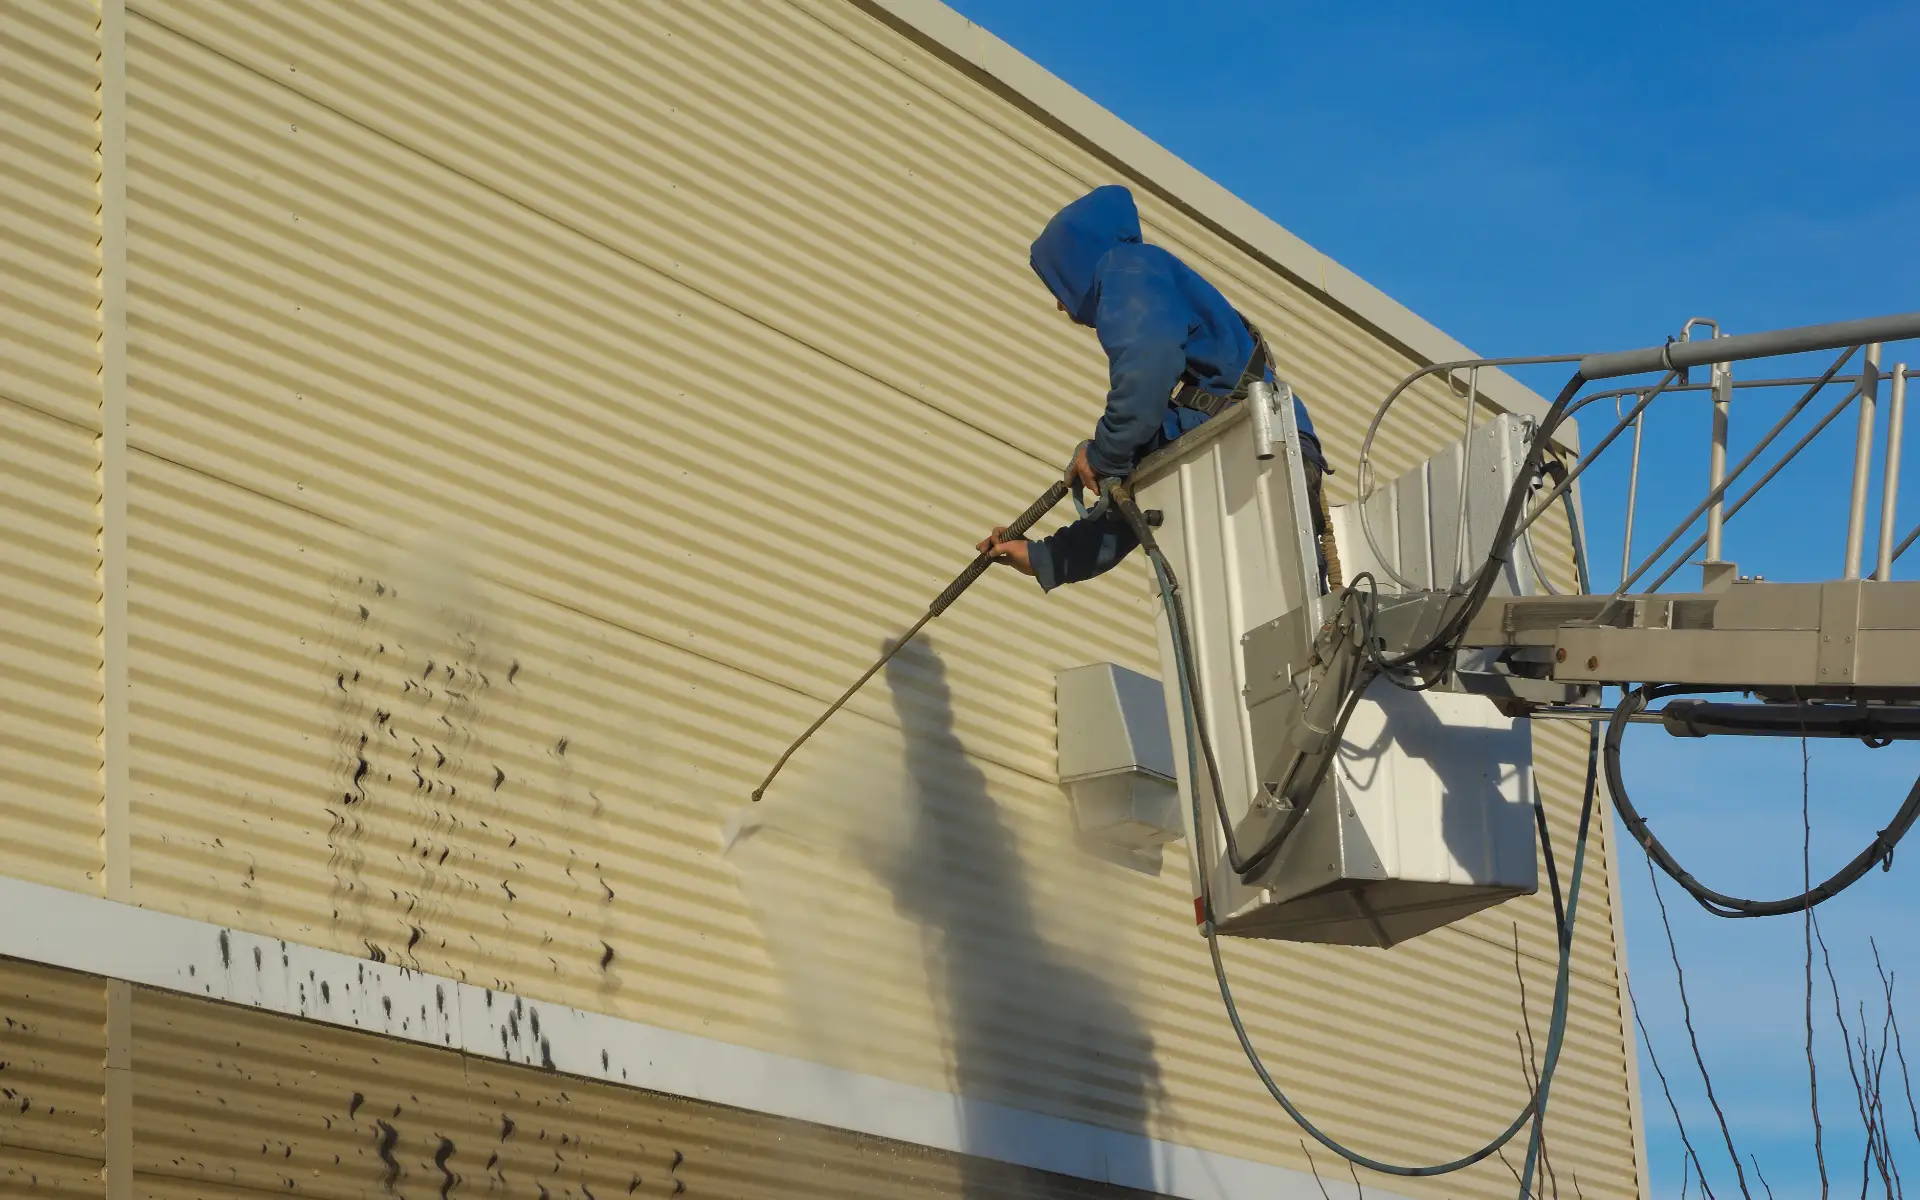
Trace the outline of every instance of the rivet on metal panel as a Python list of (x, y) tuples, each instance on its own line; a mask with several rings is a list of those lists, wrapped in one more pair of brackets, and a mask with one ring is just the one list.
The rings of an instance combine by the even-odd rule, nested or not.
[(1587, 661), (1588, 670), (1597, 669), (1599, 665), (1599, 659), (1595, 656), (1591, 656)]
[(1567, 658), (1567, 650), (1563, 647), (1556, 650), (1556, 662), (1565, 662)]

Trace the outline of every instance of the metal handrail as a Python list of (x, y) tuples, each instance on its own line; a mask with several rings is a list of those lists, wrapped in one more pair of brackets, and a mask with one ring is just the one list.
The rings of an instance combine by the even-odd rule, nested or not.
[[(1777, 462), (1726, 511), (1724, 520), (1730, 520), (1790, 462), (1851, 404), (1858, 392), (1857, 384)], [(1656, 591), (1705, 544), (1704, 534), (1695, 539), (1671, 566), (1648, 587), (1648, 591)]]
[(1700, 516), (1725, 495), (1726, 490), (1766, 449), (1772, 442), (1815, 397), (1859, 348), (1851, 347), (1844, 350), (1822, 378), (1818, 381), (1787, 411), (1729, 474), (1710, 490), (1707, 495), (1673, 530), (1654, 552), (1623, 580), (1613, 595), (1616, 599), (1655, 564)]

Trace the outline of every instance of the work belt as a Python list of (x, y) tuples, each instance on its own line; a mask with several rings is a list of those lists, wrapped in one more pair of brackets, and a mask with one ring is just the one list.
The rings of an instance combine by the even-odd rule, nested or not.
[(1202, 412), (1210, 419), (1245, 398), (1251, 385), (1264, 377), (1272, 362), (1270, 353), (1262, 335), (1244, 316), (1236, 313), (1253, 338), (1254, 348), (1239, 380), (1232, 392), (1223, 396), (1205, 391), (1194, 381), (1184, 376), (1170, 400), (1173, 405)]

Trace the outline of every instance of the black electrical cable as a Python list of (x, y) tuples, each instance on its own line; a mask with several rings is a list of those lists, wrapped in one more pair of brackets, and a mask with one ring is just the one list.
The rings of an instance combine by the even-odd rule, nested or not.
[[(1582, 882), (1598, 780), (1599, 738), (1597, 729), (1591, 734), (1584, 797), (1564, 920), (1558, 923), (1559, 954), (1553, 1009), (1538, 1083), (1520, 1113), (1502, 1134), (1468, 1155), (1440, 1164), (1413, 1166), (1385, 1163), (1348, 1148), (1321, 1130), (1295, 1105), (1269, 1073), (1249, 1037), (1234, 1000), (1219, 947), (1210, 876), (1203, 848), (1195, 844), (1203, 931), (1226, 1013), (1250, 1065), (1276, 1102), (1305, 1131), (1328, 1150), (1357, 1165), (1400, 1177), (1431, 1177), (1459, 1171), (1497, 1153), (1542, 1112), (1564, 1041), (1569, 993), (1573, 926)], [(1212, 761), (1210, 738), (1196, 708), (1197, 691), (1175, 579), (1156, 542), (1143, 538), (1170, 622), (1180, 621), (1170, 632), (1182, 694), (1182, 716), (1186, 731), (1192, 827), (1197, 841), (1204, 826), (1198, 775), (1200, 753)], [(1209, 775), (1216, 808), (1224, 814), (1225, 804), (1217, 775)], [(1230, 827), (1223, 822), (1223, 833), (1230, 837)]]
[[(1335, 751), (1370, 681), (1364, 663), (1337, 683), (1331, 676), (1323, 678), (1321, 687), (1337, 686), (1346, 690), (1345, 698), (1325, 737), (1329, 750), (1321, 756), (1314, 776), (1299, 793), (1306, 797), (1288, 821), (1272, 833), (1259, 849), (1247, 857), (1245, 869), (1236, 868), (1243, 878), (1257, 873), (1272, 862), (1317, 795), (1335, 756)], [(1376, 644), (1373, 620), (1377, 609), (1369, 607), (1356, 591), (1349, 589), (1341, 595), (1343, 613), (1350, 604), (1358, 610), (1352, 614), (1361, 646), (1371, 648)], [(1300, 762), (1297, 758), (1290, 770), (1297, 771)], [(1292, 783), (1291, 772), (1285, 783)]]
[[(1564, 1041), (1570, 978), (1572, 939), (1598, 781), (1600, 740), (1597, 728), (1591, 732), (1582, 812), (1564, 913), (1556, 914), (1559, 965), (1546, 1054), (1537, 1084), (1525, 1107), (1504, 1132), (1478, 1150), (1449, 1162), (1427, 1166), (1391, 1165), (1350, 1150), (1320, 1130), (1290, 1100), (1268, 1072), (1248, 1036), (1234, 1000), (1219, 949), (1209, 871), (1203, 858), (1198, 863), (1203, 930), (1226, 1012), (1251, 1066), (1276, 1102), (1318, 1143), (1349, 1161), (1383, 1173), (1407, 1177), (1431, 1177), (1464, 1169), (1498, 1152), (1532, 1120), (1529, 1160), (1536, 1151), (1549, 1087)], [(1545, 413), (1510, 493), (1486, 560), (1460, 605), (1422, 647), (1387, 660), (1374, 643), (1372, 604), (1362, 605), (1363, 662), (1383, 674), (1418, 664), (1442, 650), (1455, 651), (1458, 638), (1488, 596), (1505, 563), (1535, 475), (1539, 473), (1547, 443), (1585, 379), (1577, 370)], [(1210, 784), (1231, 866), (1242, 875), (1247, 862), (1235, 845), (1209, 734), (1206, 730), (1178, 584), (1144, 518), (1122, 488), (1110, 492), (1153, 564), (1170, 625), (1170, 642), (1176, 657), (1187, 737), (1195, 837), (1203, 827), (1198, 781), (1198, 754), (1206, 755)], [(1334, 727), (1336, 737), (1345, 727), (1372, 673), (1363, 667), (1341, 683), (1350, 691)], [(1305, 804), (1262, 851), (1269, 856), (1303, 813)], [(1550, 842), (1543, 842), (1543, 853), (1551, 855)]]
[[(1218, 780), (1217, 762), (1210, 736), (1206, 733), (1204, 707), (1179, 582), (1159, 546), (1151, 526), (1124, 485), (1115, 480), (1106, 486), (1105, 501), (1124, 518), (1152, 563), (1160, 581), (1183, 694), (1201, 732), (1200, 738), (1229, 863), (1242, 879), (1268, 866), (1306, 811), (1332, 759), (1325, 757), (1314, 780), (1306, 791), (1307, 798), (1253, 854), (1245, 854), (1239, 846)], [(1332, 678), (1324, 679), (1321, 686), (1341, 686), (1349, 692), (1328, 737), (1337, 743), (1364, 691), (1364, 681), (1356, 680), (1357, 672), (1336, 683)], [(1359, 615), (1362, 645), (1373, 646), (1371, 611), (1363, 607)], [(1348, 589), (1341, 603), (1357, 602), (1357, 594)]]
[(1563, 942), (1569, 935), (1564, 901), (1549, 829), (1544, 807), (1536, 790), (1534, 806), (1538, 836), (1540, 840), (1555, 912), (1555, 923), (1557, 935)]
[(1424, 692), (1437, 687), (1447, 679), (1450, 672), (1444, 669), (1433, 672), (1426, 680), (1418, 683), (1407, 683), (1386, 661), (1378, 639), (1372, 634), (1373, 622), (1377, 620), (1378, 602), (1377, 581), (1371, 572), (1361, 572), (1347, 585), (1350, 592), (1356, 589), (1364, 579), (1367, 586), (1371, 609), (1362, 648), (1368, 661), (1378, 675), (1385, 678), (1392, 685), (1408, 692)]
[(1107, 503), (1120, 511), (1160, 576), (1163, 603), (1166, 608), (1185, 708), (1202, 731), (1201, 744), (1230, 863), (1241, 875), (1251, 868), (1239, 850), (1218, 778), (1218, 767), (1210, 737), (1204, 735), (1205, 719), (1201, 690), (1191, 646), (1187, 641), (1188, 624), (1178, 582), (1165, 560), (1151, 527), (1125, 488), (1117, 481), (1107, 481), (1104, 486)]
[(1428, 641), (1416, 649), (1383, 661), (1392, 668), (1416, 665), (1444, 651), (1453, 651), (1467, 625), (1483, 605), (1508, 559), (1517, 527), (1531, 493), (1532, 481), (1541, 471), (1547, 445), (1561, 423), (1576, 393), (1587, 379), (1577, 370), (1563, 387), (1542, 418), (1515, 479), (1490, 546), (1488, 555), (1463, 600)]
[(1835, 897), (1867, 874), (1877, 862), (1889, 869), (1896, 846), (1920, 816), (1920, 780), (1916, 783), (1890, 823), (1852, 860), (1820, 884), (1793, 897), (1765, 902), (1732, 896), (1707, 887), (1681, 865), (1652, 832), (1632, 803), (1620, 771), (1620, 747), (1626, 726), (1650, 701), (1680, 694), (1707, 694), (1742, 690), (1735, 688), (1671, 684), (1627, 690), (1608, 723), (1604, 745), (1605, 776), (1614, 804), (1630, 833), (1654, 862), (1711, 914), (1728, 918), (1758, 918), (1799, 912)]

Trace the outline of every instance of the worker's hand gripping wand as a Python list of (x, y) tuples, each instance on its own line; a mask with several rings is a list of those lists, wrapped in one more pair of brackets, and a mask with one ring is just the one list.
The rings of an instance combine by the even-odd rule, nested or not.
[[(942, 614), (974, 582), (984, 574), (993, 561), (991, 551), (982, 551), (935, 599), (916, 623), (901, 636), (785, 750), (752, 795), (752, 800), (757, 803), (792, 755), (841, 708), (893, 657), (932, 620)], [(1053, 484), (1005, 529), (1001, 540), (1018, 540), (1068, 494), (1069, 484), (1062, 479)]]

